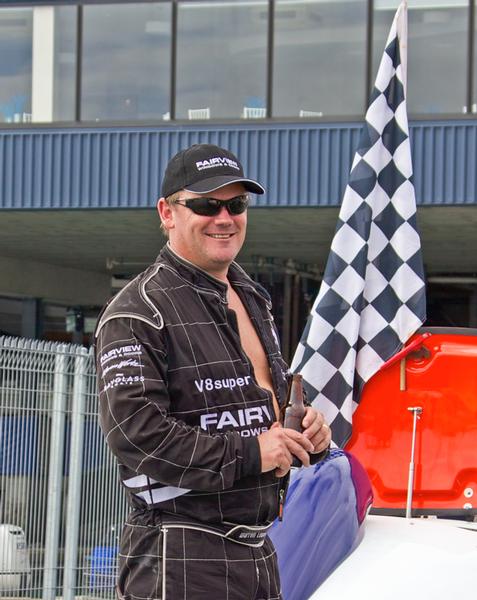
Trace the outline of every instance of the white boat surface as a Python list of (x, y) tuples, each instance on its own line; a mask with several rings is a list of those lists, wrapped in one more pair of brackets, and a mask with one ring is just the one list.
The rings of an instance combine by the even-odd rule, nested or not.
[(446, 600), (456, 598), (477, 598), (477, 523), (469, 521), (432, 518), (411, 518), (375, 515), (368, 515), (365, 521), (365, 534), (360, 544), (330, 575), (310, 598), (310, 600), (344, 600), (349, 597), (355, 600)]

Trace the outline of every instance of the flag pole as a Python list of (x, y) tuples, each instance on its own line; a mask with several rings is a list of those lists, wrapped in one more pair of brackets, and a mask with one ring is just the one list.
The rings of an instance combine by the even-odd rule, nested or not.
[(405, 96), (407, 99), (407, 65), (408, 43), (408, 18), (407, 16), (408, 4), (407, 0), (403, 0), (403, 1), (398, 8), (397, 17), (397, 30), (399, 31), (401, 58), (401, 79), (404, 89)]

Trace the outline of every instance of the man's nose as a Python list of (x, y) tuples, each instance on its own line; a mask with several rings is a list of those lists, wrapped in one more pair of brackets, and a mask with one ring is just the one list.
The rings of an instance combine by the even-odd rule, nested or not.
[(221, 205), (219, 213), (215, 216), (216, 221), (227, 222), (232, 222), (232, 217), (227, 208), (225, 205)]

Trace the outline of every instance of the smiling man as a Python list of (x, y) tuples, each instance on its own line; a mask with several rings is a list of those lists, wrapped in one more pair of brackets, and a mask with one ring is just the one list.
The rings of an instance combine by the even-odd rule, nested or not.
[(118, 459), (121, 480), (127, 491), (131, 510), (122, 533), (119, 558), (118, 596), (127, 600), (178, 599), (281, 599), (275, 550), (266, 533), (284, 503), (291, 463), (295, 455), (305, 466), (323, 457), (330, 442), (330, 432), (321, 414), (309, 406), (303, 421), (303, 434), (280, 426), (279, 413), (287, 398), (288, 368), (282, 359), (268, 295), (234, 261), (244, 242), (250, 193), (263, 194), (262, 185), (245, 177), (239, 160), (231, 152), (213, 145), (199, 144), (182, 151), (172, 158), (165, 172), (158, 210), (168, 241), (154, 264), (125, 287), (102, 311), (95, 334), (101, 425), (109, 446)]

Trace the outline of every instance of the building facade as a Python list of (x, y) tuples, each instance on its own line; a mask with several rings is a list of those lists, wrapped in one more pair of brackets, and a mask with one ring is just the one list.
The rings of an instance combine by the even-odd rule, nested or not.
[[(361, 124), (397, 0), (161, 0), (153, 2), (50, 2), (0, 2), (0, 331), (12, 335), (86, 341), (100, 305), (128, 279), (152, 261), (164, 242), (155, 210), (163, 170), (172, 154), (191, 143), (208, 141), (228, 146), (241, 157), (249, 174), (264, 183), (268, 193), (251, 208), (249, 236), (239, 260), (272, 291), (287, 353), (293, 348), (322, 273)], [(477, 326), (477, 53), (476, 0), (409, 0), (408, 98), (418, 210), (429, 293), (429, 313), (432, 324)]]

